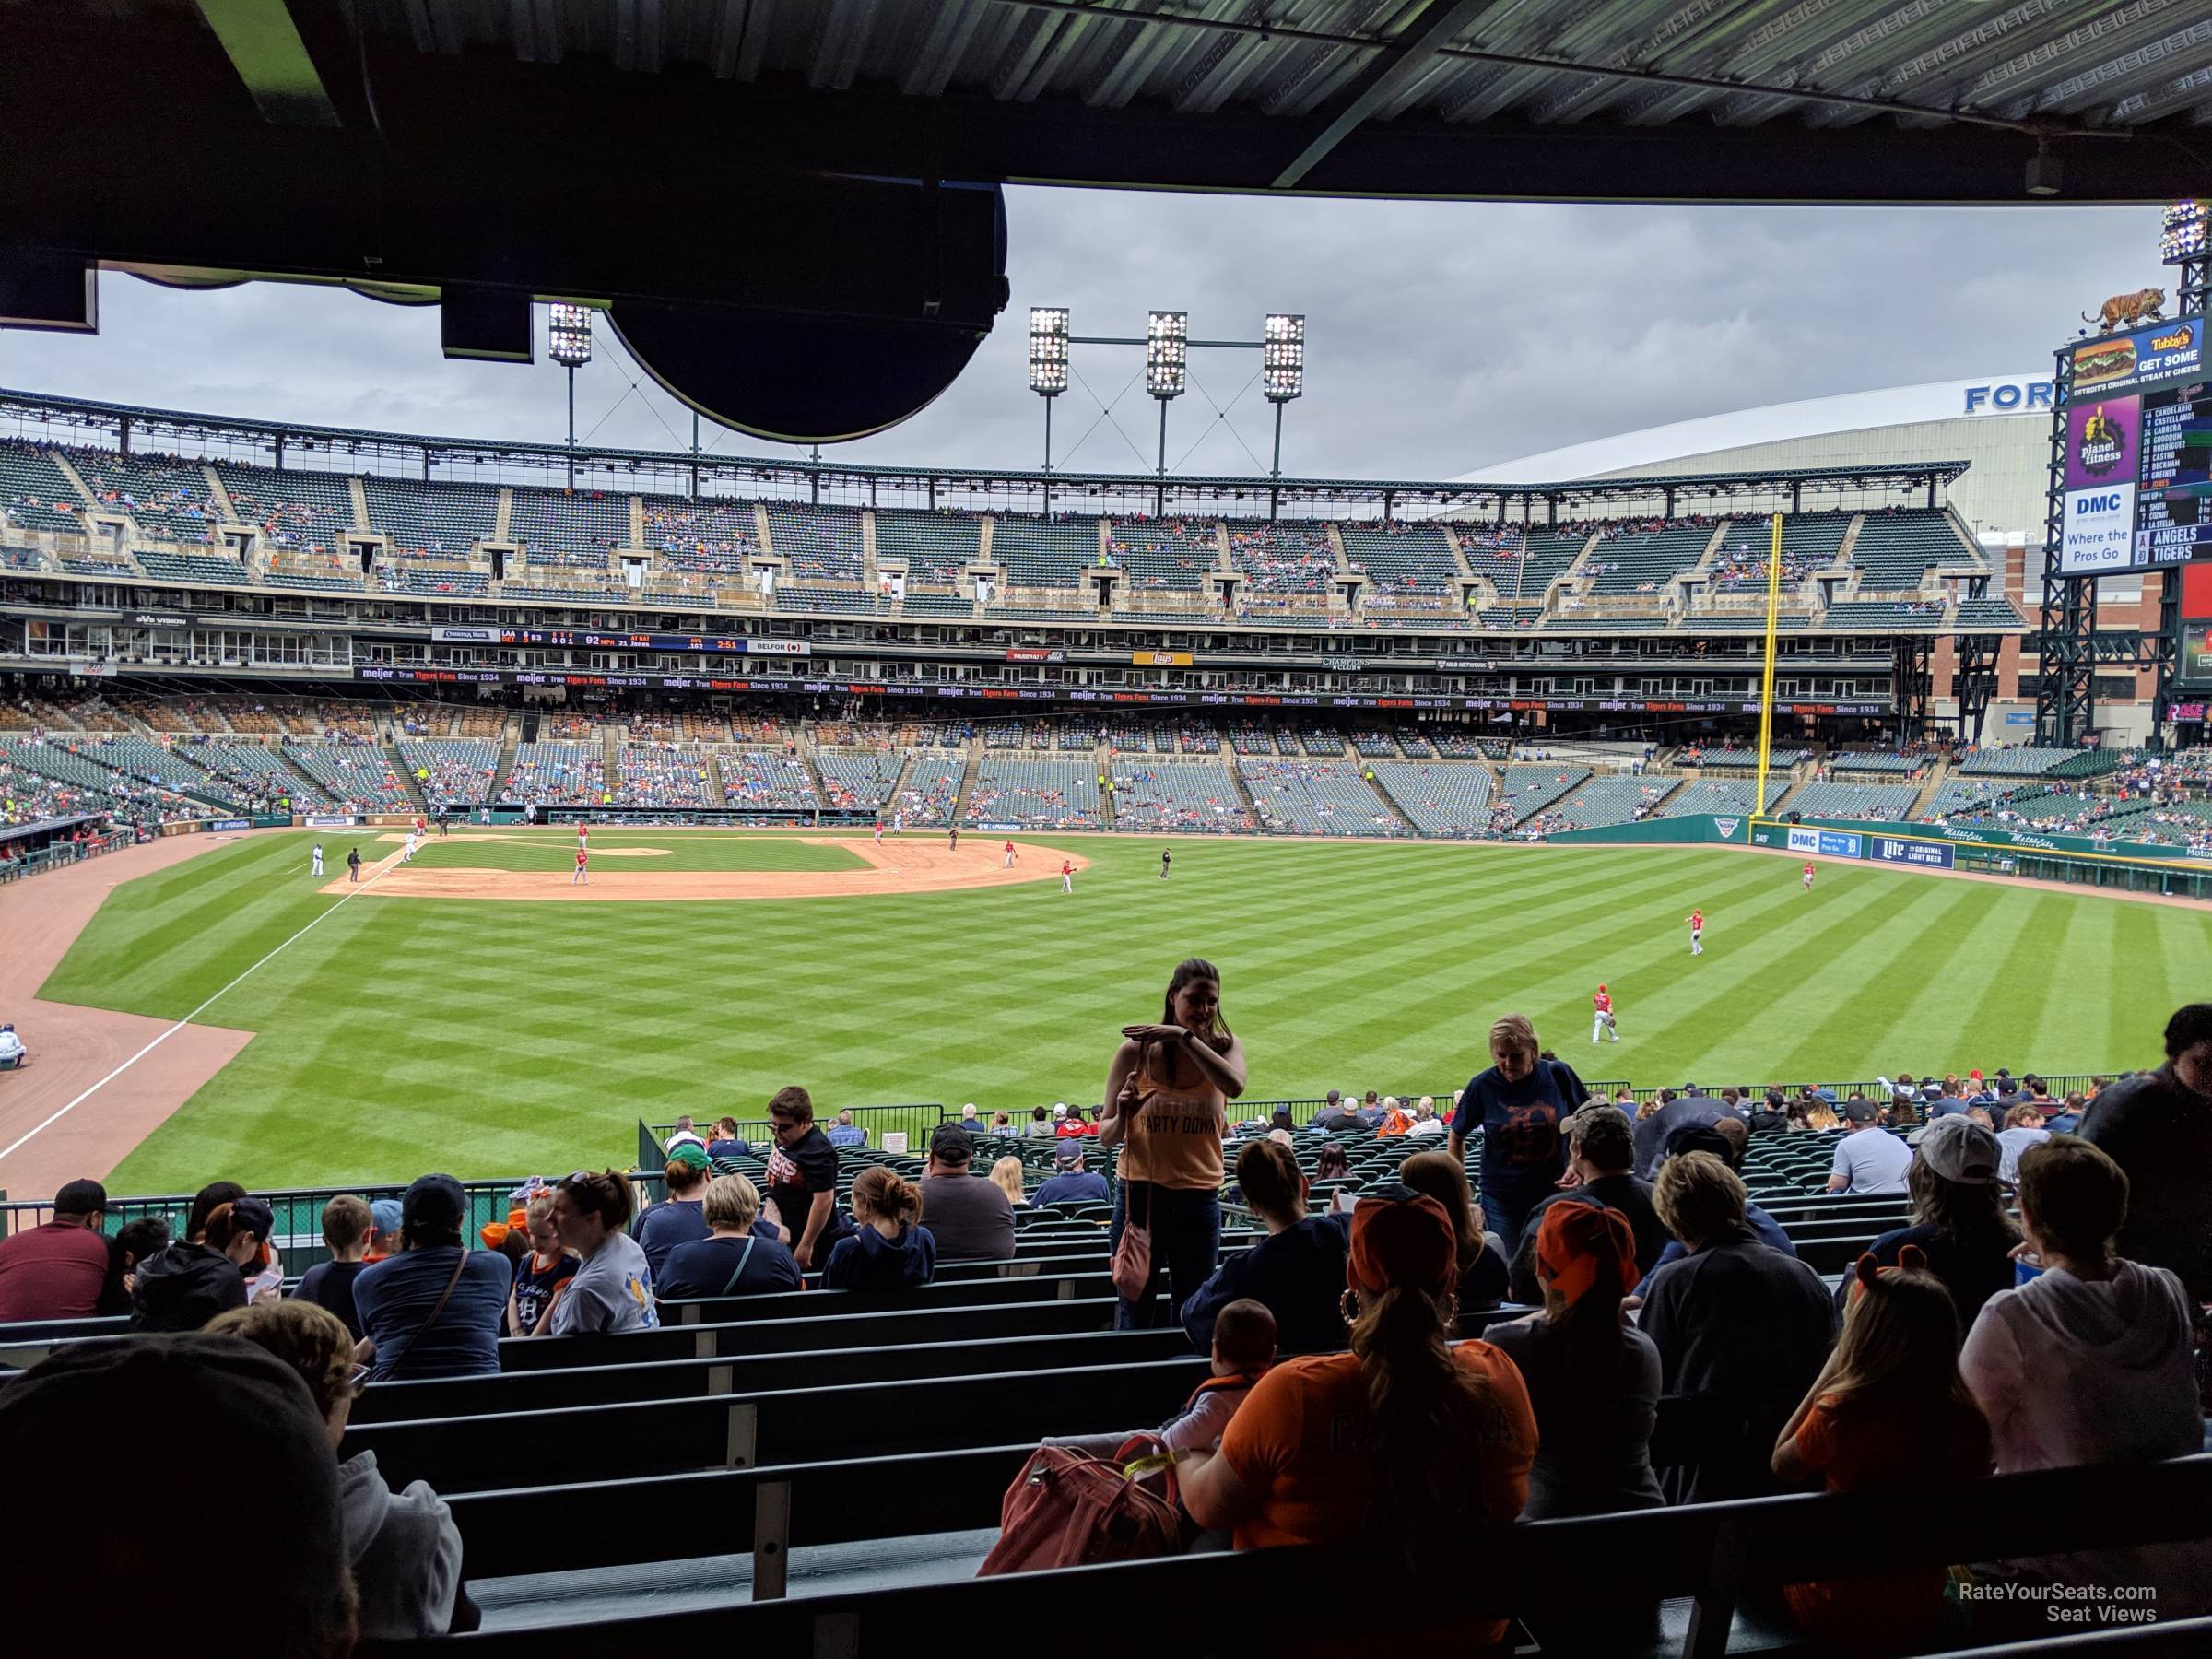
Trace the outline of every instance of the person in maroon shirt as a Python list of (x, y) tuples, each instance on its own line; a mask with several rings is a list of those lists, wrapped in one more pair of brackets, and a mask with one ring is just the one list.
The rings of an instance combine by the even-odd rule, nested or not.
[(119, 1261), (102, 1232), (107, 1194), (99, 1181), (80, 1180), (65, 1183), (54, 1198), (53, 1221), (15, 1233), (0, 1242), (0, 1322), (89, 1317), (125, 1311)]

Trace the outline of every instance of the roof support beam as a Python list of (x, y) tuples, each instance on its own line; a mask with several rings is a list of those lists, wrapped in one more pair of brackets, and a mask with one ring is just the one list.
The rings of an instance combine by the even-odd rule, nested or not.
[(1370, 115), (1391, 101), (1472, 19), (1489, 8), (1490, 0), (1431, 0), (1425, 9), (1415, 16), (1392, 47), (1375, 57), (1352, 83), (1349, 101), (1273, 182), (1273, 189), (1287, 190), (1296, 186)]
[(254, 100), (265, 121), (283, 125), (335, 127), (340, 120), (283, 0), (196, 0), (200, 11)]

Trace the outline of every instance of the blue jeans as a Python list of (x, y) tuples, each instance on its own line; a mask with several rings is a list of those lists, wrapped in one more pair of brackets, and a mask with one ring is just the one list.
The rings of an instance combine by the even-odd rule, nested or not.
[(1510, 1262), (1517, 1247), (1526, 1218), (1535, 1206), (1532, 1203), (1525, 1206), (1509, 1206), (1486, 1192), (1478, 1196), (1486, 1230), (1497, 1233), (1502, 1241), (1504, 1256)]
[[(1218, 1194), (1212, 1190), (1177, 1190), (1139, 1182), (1123, 1182), (1118, 1189), (1109, 1238), (1110, 1253), (1119, 1247), (1131, 1192), (1135, 1189), (1139, 1222), (1149, 1221), (1152, 1275), (1142, 1298), (1135, 1302), (1122, 1298), (1116, 1312), (1116, 1330), (1154, 1328), (1157, 1324), (1174, 1324), (1181, 1307), (1212, 1276), (1218, 1261), (1220, 1221)], [(1157, 1298), (1164, 1276), (1171, 1292), (1164, 1322)]]

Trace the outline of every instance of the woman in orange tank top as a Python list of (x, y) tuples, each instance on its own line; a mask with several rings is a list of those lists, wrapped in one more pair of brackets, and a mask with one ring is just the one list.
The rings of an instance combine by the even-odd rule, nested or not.
[(1148, 1328), (1161, 1322), (1158, 1296), (1163, 1274), (1171, 1292), (1166, 1324), (1213, 1273), (1218, 1253), (1227, 1099), (1242, 1094), (1247, 1079), (1242, 1046), (1220, 1018), (1220, 975), (1211, 963), (1194, 957), (1180, 964), (1171, 978), (1159, 1023), (1126, 1025), (1110, 1067), (1098, 1128), (1100, 1146), (1120, 1146), (1116, 1203), (1109, 1246), (1117, 1251), (1133, 1206), (1136, 1222), (1150, 1230), (1152, 1277), (1142, 1297), (1121, 1301), (1116, 1328)]

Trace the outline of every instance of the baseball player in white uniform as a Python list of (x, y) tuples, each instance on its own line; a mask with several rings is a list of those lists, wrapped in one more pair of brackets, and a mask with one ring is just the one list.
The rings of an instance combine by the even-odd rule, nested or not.
[(321, 879), (324, 874), (324, 851), (322, 843), (318, 842), (312, 847), (312, 877)]
[(406, 833), (402, 859), (402, 864), (410, 863), (417, 850), (418, 842), (417, 833), (411, 828)]

